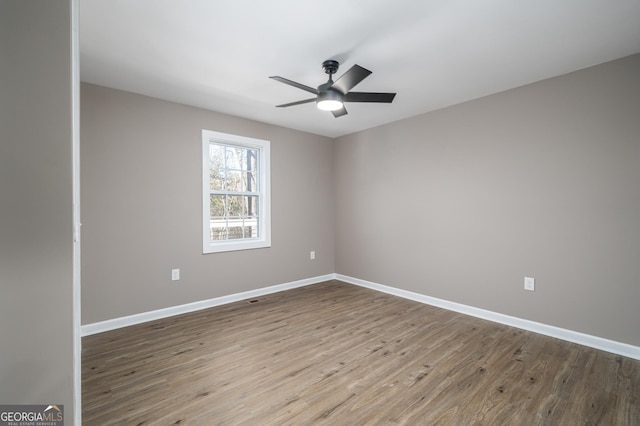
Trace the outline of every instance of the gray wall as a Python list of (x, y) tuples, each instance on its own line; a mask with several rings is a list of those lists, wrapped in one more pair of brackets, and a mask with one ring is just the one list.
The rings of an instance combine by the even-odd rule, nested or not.
[(73, 424), (74, 355), (72, 201), (73, 193), (72, 170), (72, 34), (71, 1), (61, 0), (43, 2), (2, 1), (0, 7), (0, 198), (0, 404), (65, 404), (66, 424)]
[[(81, 84), (81, 162), (83, 242), (82, 251), (82, 320), (85, 324), (328, 274), (334, 273), (333, 146), (331, 139), (93, 85)], [(272, 248), (202, 255), (201, 219), (201, 129), (211, 130), (271, 140), (272, 231)], [(181, 268), (181, 281), (171, 281), (171, 268)], [(310, 250), (316, 250), (316, 261), (309, 260)]]
[[(334, 154), (336, 205), (336, 272), (345, 275), (640, 346), (640, 120), (640, 54), (626, 58), (337, 139)], [(523, 291), (523, 276), (536, 278), (536, 292)]]

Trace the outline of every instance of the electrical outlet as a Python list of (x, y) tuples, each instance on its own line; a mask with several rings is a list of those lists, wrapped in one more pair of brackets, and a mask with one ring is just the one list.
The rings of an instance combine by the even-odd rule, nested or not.
[(310, 260), (315, 260), (316, 256), (316, 255), (315, 251), (310, 251)]
[(529, 277), (525, 277), (524, 280), (524, 289), (530, 291), (535, 291), (535, 282), (534, 278)]
[(171, 272), (171, 279), (174, 281), (180, 280), (180, 269), (172, 269)]

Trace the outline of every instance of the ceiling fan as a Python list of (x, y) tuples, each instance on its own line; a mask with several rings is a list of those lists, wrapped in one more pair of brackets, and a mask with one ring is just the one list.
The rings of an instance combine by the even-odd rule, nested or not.
[(312, 102), (316, 102), (318, 108), (322, 110), (331, 111), (336, 118), (340, 117), (347, 114), (344, 104), (346, 102), (358, 102), (391, 103), (397, 93), (353, 92), (349, 91), (372, 73), (372, 72), (358, 65), (352, 67), (334, 82), (332, 77), (337, 71), (339, 67), (338, 61), (334, 60), (325, 60), (322, 65), (325, 73), (329, 75), (329, 80), (325, 83), (315, 88), (298, 83), (279, 76), (271, 76), (270, 78), (283, 83), (306, 91), (316, 95), (316, 97), (299, 101), (278, 105), (275, 107), (288, 107)]

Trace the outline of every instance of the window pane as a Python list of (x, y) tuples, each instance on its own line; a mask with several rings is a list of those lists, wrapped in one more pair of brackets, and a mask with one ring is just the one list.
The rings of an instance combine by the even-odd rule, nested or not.
[(258, 156), (258, 151), (254, 149), (249, 149), (247, 150), (246, 159), (246, 170), (255, 174), (257, 172)]
[(219, 145), (209, 144), (209, 170), (210, 190), (223, 190), (224, 178), (224, 147)]
[(227, 240), (227, 228), (224, 221), (216, 220), (211, 220), (210, 225), (210, 240), (214, 241), (215, 240)]
[(238, 195), (239, 196), (233, 195), (227, 195), (228, 209), (227, 213), (229, 217), (242, 217), (244, 208), (243, 203), (243, 197)]
[(226, 168), (231, 169), (235, 169), (239, 170), (242, 169), (242, 165), (244, 162), (246, 148), (240, 147), (236, 147), (226, 146), (225, 148)]
[(220, 191), (224, 190), (224, 176), (220, 173), (216, 171), (211, 170), (210, 173), (210, 190), (215, 190)]
[(243, 227), (241, 226), (234, 226), (228, 228), (228, 239), (240, 239), (244, 238), (243, 233)]
[(244, 190), (246, 192), (258, 192), (258, 187), (256, 179), (256, 173), (250, 172), (243, 172)]
[(258, 197), (256, 196), (245, 196), (244, 203), (244, 210), (243, 212), (245, 217), (257, 216), (258, 214)]
[(228, 167), (232, 166), (234, 162), (234, 154), (233, 150), (228, 147), (224, 146), (225, 160), (225, 166)]
[(246, 148), (236, 148), (236, 157), (238, 162), (236, 168), (242, 170), (246, 170), (246, 166), (247, 150)]
[(245, 238), (257, 238), (259, 234), (258, 233), (258, 229), (257, 225), (255, 226), (246, 226), (244, 227), (245, 233)]
[(226, 195), (210, 195), (210, 217), (225, 217), (225, 201)]
[(243, 191), (243, 175), (241, 171), (235, 170), (229, 170), (226, 175), (226, 191), (241, 192)]

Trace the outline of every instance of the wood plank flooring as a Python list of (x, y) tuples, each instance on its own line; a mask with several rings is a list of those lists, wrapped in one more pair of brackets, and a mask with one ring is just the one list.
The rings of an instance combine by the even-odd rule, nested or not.
[(322, 283), (104, 333), (83, 338), (82, 376), (82, 413), (84, 425), (500, 425), (640, 425), (640, 361), (630, 359), (336, 281)]

